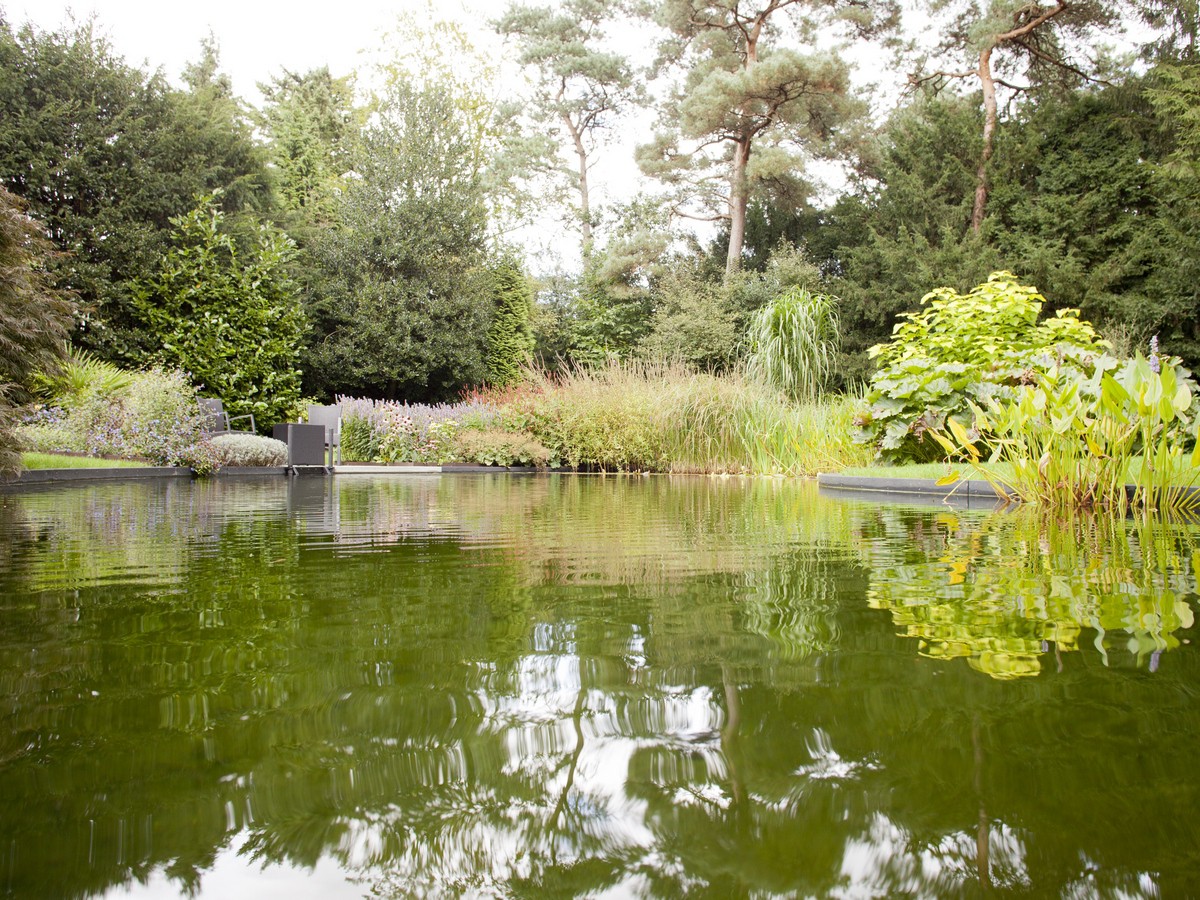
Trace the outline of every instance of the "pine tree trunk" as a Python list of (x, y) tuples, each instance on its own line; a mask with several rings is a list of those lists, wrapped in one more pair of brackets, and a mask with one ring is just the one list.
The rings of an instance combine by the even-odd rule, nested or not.
[(735, 143), (733, 165), (730, 183), (729, 213), (730, 227), (726, 272), (727, 278), (740, 270), (745, 234), (747, 206), (748, 201), (746, 175), (751, 146), (749, 136)]
[(588, 166), (587, 151), (582, 139), (582, 134), (568, 115), (563, 114), (562, 118), (572, 137), (578, 160), (578, 172), (579, 176), (578, 189), (580, 197), (580, 212), (582, 236), (582, 258), (585, 263), (591, 255), (593, 240), (592, 223), (590, 209), (590, 199), (588, 179)]
[(980, 232), (984, 218), (989, 191), (988, 178), (988, 166), (994, 151), (994, 137), (997, 121), (996, 88), (990, 65), (992, 47), (987, 47), (980, 52), (979, 77), (982, 85), (984, 105), (984, 119), (983, 144), (976, 176), (976, 187), (971, 222), (971, 229), (976, 235)]

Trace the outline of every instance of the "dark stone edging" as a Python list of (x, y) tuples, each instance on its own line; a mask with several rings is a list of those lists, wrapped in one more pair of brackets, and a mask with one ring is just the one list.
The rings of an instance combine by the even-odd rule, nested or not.
[[(14, 486), (67, 483), (107, 482), (117, 480), (190, 479), (195, 475), (189, 467), (157, 467), (136, 467), (40, 469), (22, 471), (17, 478), (0, 482), (0, 486)], [(561, 471), (518, 466), (511, 467), (453, 464), (441, 466), (395, 465), (381, 465), (370, 467), (378, 470), (367, 473), (362, 471), (347, 474), (384, 474), (388, 475), (409, 474), (533, 474), (544, 471)], [(288, 467), (254, 467), (225, 466), (215, 471), (211, 477), (226, 478), (298, 475), (302, 476), (339, 474), (335, 470), (322, 466)]]
[(939, 485), (935, 479), (915, 479), (840, 475), (822, 473), (817, 476), (818, 485), (826, 488), (873, 492), (922, 495), (943, 498), (948, 497), (985, 499), (991, 502), (1008, 499), (1014, 496), (984, 480), (963, 480), (947, 485)]
[(872, 502), (887, 501), (917, 503), (949, 503), (961, 508), (994, 510), (1004, 506), (1017, 498), (984, 480), (965, 480), (946, 485), (939, 485), (935, 479), (911, 479), (888, 477), (850, 476), (820, 473), (816, 478), (820, 491), (830, 491), (841, 497)]
[(50, 483), (173, 478), (191, 478), (193, 474), (189, 468), (179, 467), (115, 467), (108, 468), (35, 469), (22, 472), (17, 479), (3, 483), (10, 485), (43, 484)]
[[(936, 480), (818, 474), (817, 481), (820, 488), (866, 495), (886, 494), (957, 501), (965, 501), (968, 505), (995, 504), (1011, 501), (1020, 502), (1016, 494), (983, 480), (966, 480), (947, 485), (938, 485)], [(1200, 486), (1169, 488), (1167, 492), (1176, 498), (1187, 498), (1193, 502), (1200, 502)], [(1127, 484), (1125, 488), (1127, 499), (1134, 502), (1138, 490), (1136, 486)]]

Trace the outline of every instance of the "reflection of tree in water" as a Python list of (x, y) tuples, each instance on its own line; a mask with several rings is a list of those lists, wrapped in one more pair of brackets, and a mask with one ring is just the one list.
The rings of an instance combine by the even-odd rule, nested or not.
[[(252, 489), (239, 516), (236, 491), (217, 484), (187, 498), (186, 512), (120, 533), (128, 579), (117, 564), (93, 581), (56, 582), (52, 562), (33, 560), (38, 587), (0, 620), (0, 685), (7, 736), (0, 788), (12, 813), (0, 820), (0, 847), (17, 847), (18, 885), (31, 895), (83, 896), (164, 868), (183, 889), (199, 887), (215, 859), (238, 846), (255, 861), (309, 868), (329, 858), (376, 895), (574, 896), (611, 889), (614, 895), (963, 895), (989, 885), (1018, 892), (1082, 885), (1135, 894), (1141, 867), (1190, 871), (1187, 774), (1200, 766), (1192, 726), (1179, 722), (1146, 761), (1097, 752), (1101, 738), (1180, 714), (1139, 682), (1105, 682), (1100, 696), (1067, 684), (1071, 714), (1089, 729), (1064, 734), (1063, 680), (1027, 679), (1004, 683), (917, 659), (881, 614), (866, 608), (864, 554), (903, 574), (931, 550), (943, 575), (969, 553), (1019, 570), (995, 524), (972, 541), (957, 519), (811, 502), (801, 490), (770, 484), (654, 481), (650, 499), (638, 480), (516, 482), (469, 479), (399, 483), (373, 491), (349, 481), (334, 494), (326, 481)], [(163, 541), (172, 529), (183, 537), (187, 591), (170, 571), (156, 588), (138, 540)], [(1107, 840), (1111, 823), (1068, 801), (1129, 778), (1141, 787), (1104, 799), (1114, 822), (1144, 821), (1131, 840)], [(1168, 546), (1156, 565), (1185, 597), (1191, 572)], [(883, 530), (900, 537), (888, 551), (875, 541)], [(1179, 833), (1176, 851), (1160, 838), (1167, 826)], [(1098, 544), (1083, 544), (1076, 560), (1096, 555)], [(13, 874), (0, 853), (0, 884)]]
[(868, 595), (871, 606), (888, 610), (907, 635), (918, 638), (921, 654), (936, 658), (965, 657), (972, 667), (1000, 679), (1038, 674), (1045, 655), (1053, 650), (1057, 668), (1062, 666), (1062, 653), (1081, 650), (1081, 642), (1093, 646), (1106, 665), (1119, 663), (1123, 656), (1137, 666), (1156, 670), (1161, 652), (1179, 646), (1178, 631), (1194, 625), (1196, 529), (1185, 523), (1116, 519), (1102, 516), (1061, 521), (1030, 509), (1013, 513), (966, 519), (948, 511), (933, 517), (881, 511), (887, 531), (903, 530), (905, 551), (896, 552), (896, 544), (868, 545), (873, 584)]

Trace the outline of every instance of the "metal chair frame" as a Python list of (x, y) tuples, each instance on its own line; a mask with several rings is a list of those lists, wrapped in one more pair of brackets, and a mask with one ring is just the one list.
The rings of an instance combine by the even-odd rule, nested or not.
[(319, 424), (325, 426), (325, 443), (330, 465), (341, 465), (340, 437), (341, 427), (341, 409), (340, 405), (323, 406), (319, 405), (309, 405), (307, 419), (309, 424)]
[[(224, 410), (223, 403), (219, 398), (200, 398), (198, 402), (202, 413), (206, 420), (203, 430), (204, 435), (212, 435), (228, 433), (257, 433), (256, 423), (252, 414), (243, 414), (231, 416)], [(249, 419), (249, 429), (234, 428), (231, 423)]]

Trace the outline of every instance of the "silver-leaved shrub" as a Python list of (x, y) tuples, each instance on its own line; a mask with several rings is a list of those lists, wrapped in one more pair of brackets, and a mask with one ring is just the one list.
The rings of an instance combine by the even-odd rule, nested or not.
[(278, 467), (287, 465), (287, 445), (282, 441), (251, 434), (230, 433), (217, 435), (208, 439), (207, 443), (211, 449), (217, 467)]

